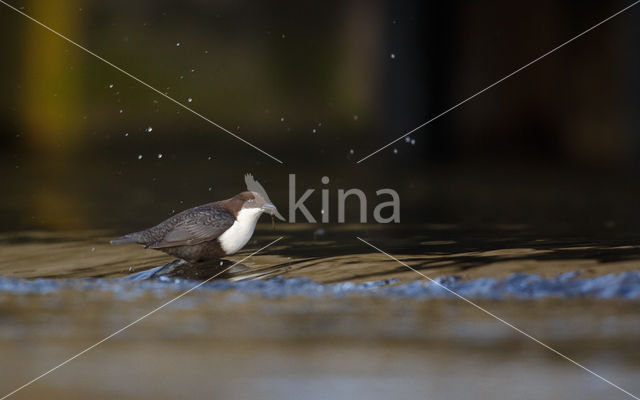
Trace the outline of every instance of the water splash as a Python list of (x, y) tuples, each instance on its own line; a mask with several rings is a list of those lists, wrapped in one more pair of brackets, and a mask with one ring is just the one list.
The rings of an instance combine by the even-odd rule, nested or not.
[[(589, 278), (578, 278), (579, 272), (564, 273), (550, 278), (545, 278), (538, 275), (516, 273), (502, 279), (486, 278), (471, 280), (462, 280), (454, 276), (444, 276), (433, 279), (441, 285), (430, 281), (420, 280), (400, 284), (395, 280), (380, 280), (361, 283), (345, 282), (334, 284), (322, 284), (306, 278), (291, 278), (277, 277), (265, 280), (248, 280), (232, 281), (224, 279), (214, 280), (201, 286), (198, 290), (237, 291), (246, 294), (270, 297), (305, 296), (309, 297), (326, 296), (340, 297), (350, 295), (358, 295), (421, 299), (438, 298), (453, 298), (453, 294), (442, 287), (443, 286), (467, 298), (476, 299), (502, 299), (515, 298), (520, 299), (569, 298), (611, 299), (636, 300), (640, 299), (640, 270)], [(0, 291), (19, 294), (32, 293), (44, 294), (66, 289), (85, 290), (104, 290), (119, 294), (134, 291), (160, 290), (181, 291), (191, 288), (199, 282), (170, 276), (162, 276), (151, 279), (162, 266), (138, 273), (126, 278), (115, 279), (38, 279), (32, 280), (0, 276)]]

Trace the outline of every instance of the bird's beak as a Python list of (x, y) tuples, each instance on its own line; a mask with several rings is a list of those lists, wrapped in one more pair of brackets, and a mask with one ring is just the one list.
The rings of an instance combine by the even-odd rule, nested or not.
[(280, 214), (274, 205), (269, 203), (267, 203), (261, 207), (262, 211), (267, 212), (271, 215), (275, 215), (278, 219), (282, 221), (286, 221), (284, 217)]

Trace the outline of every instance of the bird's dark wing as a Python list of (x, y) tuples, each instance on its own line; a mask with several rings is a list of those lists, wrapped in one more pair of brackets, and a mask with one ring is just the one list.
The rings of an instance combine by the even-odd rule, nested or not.
[(181, 216), (180, 221), (167, 231), (162, 239), (149, 245), (148, 248), (157, 249), (169, 247), (188, 245), (196, 245), (216, 238), (234, 224), (235, 218), (228, 211), (216, 205), (210, 206), (198, 207), (187, 211)]

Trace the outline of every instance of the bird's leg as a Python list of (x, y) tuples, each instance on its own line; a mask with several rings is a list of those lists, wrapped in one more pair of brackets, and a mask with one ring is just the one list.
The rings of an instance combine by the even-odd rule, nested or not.
[(187, 261), (180, 259), (175, 259), (169, 263), (161, 267), (161, 268), (154, 272), (151, 278), (155, 278), (171, 274), (175, 272), (176, 268), (181, 267), (188, 263)]

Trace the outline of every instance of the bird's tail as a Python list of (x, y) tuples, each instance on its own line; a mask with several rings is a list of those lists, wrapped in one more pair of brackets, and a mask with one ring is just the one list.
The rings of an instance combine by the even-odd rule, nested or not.
[(130, 243), (137, 243), (139, 240), (139, 236), (140, 236), (138, 232), (134, 232), (136, 233), (131, 233), (114, 239), (110, 241), (111, 246), (112, 245)]

